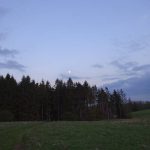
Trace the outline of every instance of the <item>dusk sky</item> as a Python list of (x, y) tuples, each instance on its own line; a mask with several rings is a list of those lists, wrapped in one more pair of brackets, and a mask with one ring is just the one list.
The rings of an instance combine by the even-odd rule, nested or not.
[(0, 74), (5, 75), (9, 73), (15, 77), (20, 82), (22, 75), (30, 75), (32, 79), (34, 79), (39, 82), (43, 79), (48, 80), (53, 85), (57, 77), (58, 78), (65, 80), (70, 76), (75, 81), (82, 81), (87, 80), (92, 85), (96, 84), (98, 87), (107, 85), (111, 89), (118, 89), (122, 88), (132, 99), (141, 100), (150, 100), (150, 0), (69, 0), (0, 0)]

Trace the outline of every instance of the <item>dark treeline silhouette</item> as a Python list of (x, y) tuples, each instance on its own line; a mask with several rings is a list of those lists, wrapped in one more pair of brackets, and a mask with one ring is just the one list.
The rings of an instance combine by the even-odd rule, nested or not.
[(36, 121), (47, 120), (51, 121), (64, 120), (98, 120), (103, 119), (122, 118), (126, 118), (130, 111), (134, 111), (148, 107), (149, 107), (150, 103), (147, 103), (144, 108), (144, 103), (140, 103), (132, 102), (131, 100), (127, 100), (126, 96), (122, 90), (115, 90), (112, 92), (109, 91), (108, 88), (103, 89), (103, 88), (99, 89), (95, 86), (90, 86), (86, 80), (83, 84), (78, 82), (74, 83), (70, 77), (66, 83), (61, 80), (57, 79), (53, 88), (48, 81), (46, 82), (42, 81), (39, 83), (37, 83), (28, 76), (23, 76), (21, 81), (18, 84), (12, 75), (11, 77), (8, 73), (6, 76), (0, 76), (0, 121)]
[(143, 110), (148, 109), (150, 109), (150, 101), (133, 101), (129, 100), (130, 110), (132, 112)]

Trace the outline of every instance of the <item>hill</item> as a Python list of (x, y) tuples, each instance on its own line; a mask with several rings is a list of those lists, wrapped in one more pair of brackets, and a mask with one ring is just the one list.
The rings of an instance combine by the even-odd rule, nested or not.
[(133, 118), (146, 119), (150, 119), (149, 116), (150, 118), (150, 110), (149, 109), (147, 110), (137, 111), (132, 113)]

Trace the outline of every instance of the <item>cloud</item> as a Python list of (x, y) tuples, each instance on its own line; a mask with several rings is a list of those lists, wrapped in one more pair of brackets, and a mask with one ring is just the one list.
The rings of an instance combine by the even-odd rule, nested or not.
[(133, 61), (124, 63), (122, 62), (121, 64), (120, 61), (116, 60), (114, 62), (113, 60), (110, 64), (118, 68), (119, 70), (128, 71), (133, 69), (133, 67), (137, 66), (137, 63), (135, 62), (131, 62)]
[(144, 50), (147, 46), (149, 44), (143, 41), (139, 41), (133, 40), (131, 41), (129, 41), (127, 45), (126, 44), (125, 48), (128, 49), (133, 52)]
[(135, 77), (124, 80), (120, 80), (116, 82), (110, 84), (104, 85), (107, 86), (110, 90), (117, 89), (121, 89), (125, 90), (126, 94), (127, 92), (127, 96), (128, 96), (135, 100), (150, 100), (150, 73), (147, 73), (145, 74), (140, 77)]
[(125, 41), (126, 42), (118, 40), (114, 40), (113, 45), (115, 49), (121, 51), (122, 54), (122, 52), (129, 53), (129, 52), (132, 53), (130, 52), (144, 51), (148, 49), (150, 45), (149, 39), (150, 41), (150, 36), (148, 35), (144, 35), (146, 36), (142, 36), (137, 39), (133, 39)]
[(10, 69), (17, 70), (23, 72), (24, 72), (26, 67), (23, 65), (18, 63), (18, 62), (11, 60), (10, 60), (6, 62), (0, 62), (0, 68), (3, 69)]
[(118, 69), (118, 73), (117, 71), (116, 75), (108, 76), (107, 78), (107, 76), (102, 78), (102, 81), (108, 81), (108, 83), (114, 83), (113, 86), (115, 87), (119, 87), (121, 88), (123, 84), (123, 87), (128, 87), (128, 82), (133, 79), (133, 81), (138, 78), (148, 73), (150, 74), (150, 64), (146, 64), (140, 65), (136, 62), (131, 61), (127, 62), (122, 62), (118, 60), (116, 60), (111, 62), (110, 63), (110, 64)]
[(12, 50), (5, 48), (1, 48), (0, 46), (0, 56), (9, 57), (9, 56), (14, 57), (17, 53), (18, 55), (18, 51), (16, 50)]
[(95, 64), (91, 66), (94, 68), (98, 68), (99, 69), (103, 68), (103, 66), (99, 64)]
[(102, 81), (110, 81), (119, 80), (121, 78), (117, 77), (113, 77), (109, 76), (111, 77), (104, 77), (103, 76)]
[(150, 64), (147, 64), (143, 65), (137, 66), (132, 69), (134, 71), (150, 71)]
[(150, 71), (150, 64), (139, 65), (139, 64), (135, 62), (131, 62), (121, 63), (119, 61), (115, 60), (116, 61), (112, 61), (110, 64), (118, 68), (118, 69), (126, 72), (129, 71), (133, 73), (133, 72), (136, 73), (139, 71), (146, 71), (144, 72)]
[(80, 80), (85, 79), (83, 80), (90, 79), (90, 77), (83, 77), (72, 75), (65, 74), (61, 74), (60, 77), (63, 79), (69, 79), (70, 78), (76, 80)]

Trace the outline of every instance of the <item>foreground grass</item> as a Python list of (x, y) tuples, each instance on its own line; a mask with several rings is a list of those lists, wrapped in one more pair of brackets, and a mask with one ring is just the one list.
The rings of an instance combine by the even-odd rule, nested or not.
[(132, 114), (136, 119), (126, 120), (108, 121), (86, 122), (22, 122), (4, 123), (0, 123), (0, 150), (150, 150), (150, 122), (142, 119), (141, 120), (142, 116), (146, 116), (147, 120), (150, 119), (150, 110), (146, 112), (143, 111)]

